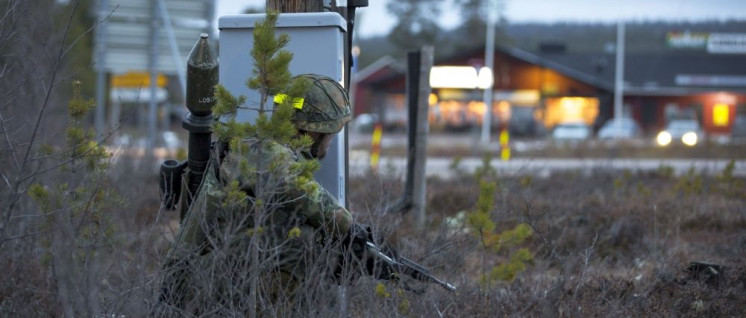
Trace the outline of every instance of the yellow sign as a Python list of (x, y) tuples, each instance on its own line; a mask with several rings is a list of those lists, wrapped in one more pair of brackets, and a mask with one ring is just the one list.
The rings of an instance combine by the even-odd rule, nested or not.
[(713, 114), (713, 122), (714, 126), (719, 127), (724, 127), (728, 125), (729, 121), (729, 108), (730, 108), (728, 104), (718, 103), (713, 106), (712, 116)]
[[(297, 109), (301, 109), (303, 108), (304, 98), (293, 98), (292, 103), (293, 107)], [(288, 95), (284, 94), (277, 94), (273, 99), (274, 103), (281, 104), (288, 98)]]
[[(112, 82), (111, 84), (113, 88), (145, 88), (150, 87), (150, 81), (151, 77), (149, 73), (143, 72), (131, 72), (120, 75), (116, 75), (112, 76)], [(157, 87), (164, 87), (167, 85), (168, 81), (167, 77), (162, 74), (158, 74), (156, 83)]]
[(436, 94), (432, 93), (430, 93), (428, 97), (428, 102), (429, 106), (433, 106), (433, 105), (437, 104), (438, 100), (438, 98)]

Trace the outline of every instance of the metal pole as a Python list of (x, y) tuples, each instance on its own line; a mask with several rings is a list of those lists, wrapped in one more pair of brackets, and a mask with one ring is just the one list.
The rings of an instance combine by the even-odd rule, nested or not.
[[(352, 0), (348, 1), (336, 1), (337, 12), (344, 17), (347, 23), (347, 33), (345, 36), (344, 53), (344, 87), (348, 94), (351, 108), (354, 113), (354, 105), (351, 104), (354, 99), (353, 91), (351, 85), (353, 59), (351, 50), (353, 41), (353, 35), (355, 23), (356, 9), (362, 7), (368, 7), (368, 0)], [(349, 196), (347, 195), (349, 191), (349, 159), (347, 155), (349, 152), (349, 126), (347, 123), (343, 131), (344, 139), (344, 151), (345, 155), (344, 166), (344, 195), (345, 199), (343, 203), (345, 208), (349, 208)]]
[(180, 67), (180, 66), (184, 64), (183, 63), (173, 29), (170, 17), (164, 0), (158, 0), (157, 3), (160, 15), (163, 21), (164, 28), (167, 35), (172, 56), (174, 63), (179, 66), (176, 69), (182, 91), (185, 92), (186, 88), (186, 77), (184, 68)]
[[(96, 136), (98, 137), (103, 135), (105, 122), (106, 74), (105, 66), (106, 64), (106, 45), (105, 45), (107, 33), (106, 22), (100, 24), (96, 29), (97, 79), (96, 82), (96, 108), (94, 121)], [(99, 8), (97, 17), (100, 22), (105, 17), (109, 9), (109, 0), (99, 0)]]
[[(338, 10), (345, 18), (347, 22), (347, 31), (344, 52), (345, 56), (344, 61), (345, 68), (344, 75), (345, 89), (347, 90), (352, 109), (354, 110), (354, 106), (352, 102), (354, 99), (354, 91), (351, 86), (351, 81), (352, 75), (351, 73), (353, 60), (351, 52), (353, 39), (353, 33), (355, 22), (355, 10), (359, 7), (365, 7), (369, 5), (367, 0), (353, 0), (349, 3), (346, 1), (337, 1)], [(349, 151), (349, 136), (348, 123), (344, 130), (344, 197), (345, 199), (343, 203), (345, 208), (349, 209)], [(341, 286), (338, 290), (338, 296), (340, 300), (340, 304), (339, 317), (348, 317), (348, 306), (347, 291), (345, 286)]]
[(159, 30), (158, 26), (159, 16), (159, 12), (156, 2), (151, 2), (150, 41), (149, 72), (150, 70), (150, 96), (147, 123), (147, 147), (146, 152), (147, 156), (151, 156), (153, 153), (153, 148), (155, 145), (157, 132), (157, 128), (156, 124), (157, 120), (157, 102), (156, 98), (157, 90), (157, 82), (158, 72), (157, 68), (159, 48), (158, 49)]
[(623, 103), (624, 67), (625, 26), (623, 21), (619, 21), (617, 27), (617, 44), (616, 55), (615, 78), (614, 103), (614, 125), (616, 126), (615, 133), (619, 133), (619, 127), (621, 123)]
[(496, 1), (498, 0), (488, 0), (488, 15), (486, 31), (485, 58), (485, 66), (491, 71), (493, 79), (484, 90), (483, 98), (483, 102), (485, 106), (485, 112), (483, 118), (481, 140), (482, 144), (488, 144), (490, 141), (490, 135), (492, 116), (493, 86), (494, 88), (494, 53), (495, 23), (497, 10)]
[(211, 38), (217, 38), (218, 34), (216, 33), (217, 27), (216, 22), (217, 24), (217, 18), (215, 17), (216, 3), (218, 1), (208, 0), (205, 3), (205, 16), (208, 22), (208, 26), (204, 29), (204, 33), (208, 33)]

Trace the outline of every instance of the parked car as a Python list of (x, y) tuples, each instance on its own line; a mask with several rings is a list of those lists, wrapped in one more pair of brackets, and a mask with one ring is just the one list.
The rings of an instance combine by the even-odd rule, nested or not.
[(355, 117), (355, 118), (352, 122), (352, 126), (355, 131), (362, 132), (369, 132), (373, 131), (374, 126), (378, 121), (378, 116), (375, 114), (370, 114), (364, 113)]
[(731, 140), (746, 140), (746, 115), (740, 115), (735, 118), (732, 128), (731, 135)]
[(563, 123), (555, 126), (552, 132), (552, 138), (556, 140), (583, 140), (588, 139), (591, 135), (591, 129), (587, 124), (583, 123)]
[(694, 119), (676, 119), (669, 122), (664, 130), (659, 133), (656, 137), (657, 144), (664, 147), (674, 143), (681, 143), (688, 146), (695, 146), (703, 136), (703, 132), (698, 121)]
[(630, 118), (621, 118), (618, 124), (615, 119), (611, 119), (606, 122), (598, 132), (598, 139), (625, 139), (639, 137), (641, 136), (641, 131), (640, 127), (634, 119)]

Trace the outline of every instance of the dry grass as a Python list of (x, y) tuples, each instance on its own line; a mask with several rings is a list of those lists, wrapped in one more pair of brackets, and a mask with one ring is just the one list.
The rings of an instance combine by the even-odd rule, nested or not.
[[(430, 285), (422, 295), (403, 290), (403, 285), (384, 284), (385, 293), (380, 292), (379, 282), (365, 277), (346, 289), (347, 301), (343, 307), (332, 285), (323, 285), (327, 292), (307, 292), (308, 297), (330, 299), (313, 313), (287, 312), (283, 315), (325, 316), (345, 310), (351, 317), (484, 317), (507, 316), (531, 317), (590, 316), (737, 316), (746, 310), (746, 221), (743, 180), (701, 176), (700, 189), (686, 189), (682, 178), (660, 173), (633, 174), (597, 171), (592, 174), (569, 172), (542, 179), (528, 177), (500, 178), (493, 217), (499, 228), (509, 229), (519, 222), (529, 223), (535, 232), (526, 244), (536, 255), (528, 270), (512, 281), (486, 285), (479, 283), (480, 274), (489, 266), (506, 261), (500, 256), (483, 252), (475, 240), (460, 227), (446, 226), (445, 219), (474, 208), (479, 188), (473, 176), (463, 173), (450, 180), (430, 179), (428, 185), (428, 229), (423, 233), (414, 232), (408, 216), (380, 214), (401, 192), (400, 176), (371, 175), (351, 180), (350, 201), (358, 221), (370, 224), (399, 249), (400, 253), (432, 269), (435, 274), (458, 286), (458, 292), (450, 293)], [(172, 238), (176, 213), (161, 211), (158, 207), (155, 176), (147, 172), (151, 164), (119, 160), (111, 172), (110, 180), (126, 204), (108, 211), (117, 226), (116, 235), (97, 252), (102, 264), (93, 276), (101, 279), (97, 282), (79, 281), (80, 289), (95, 284), (101, 313), (140, 316), (150, 314), (157, 297), (161, 262)], [(40, 237), (28, 236), (7, 243), (1, 262), (5, 274), (0, 282), (0, 314), (15, 316), (61, 316), (66, 298), (59, 294), (59, 272), (44, 262), (46, 242)], [(718, 277), (697, 277), (683, 270), (693, 261), (705, 261), (725, 266)], [(35, 206), (26, 202), (27, 211), (34, 211)], [(424, 286), (415, 282), (407, 282), (416, 288)]]

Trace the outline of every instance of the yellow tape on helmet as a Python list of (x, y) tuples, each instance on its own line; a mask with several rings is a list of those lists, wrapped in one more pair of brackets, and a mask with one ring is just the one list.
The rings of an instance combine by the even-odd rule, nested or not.
[[(297, 109), (302, 109), (304, 101), (304, 98), (293, 98), (292, 103), (293, 107)], [(276, 96), (275, 94), (273, 101), (278, 104), (282, 104), (288, 97), (288, 95), (284, 94), (277, 94)]]

